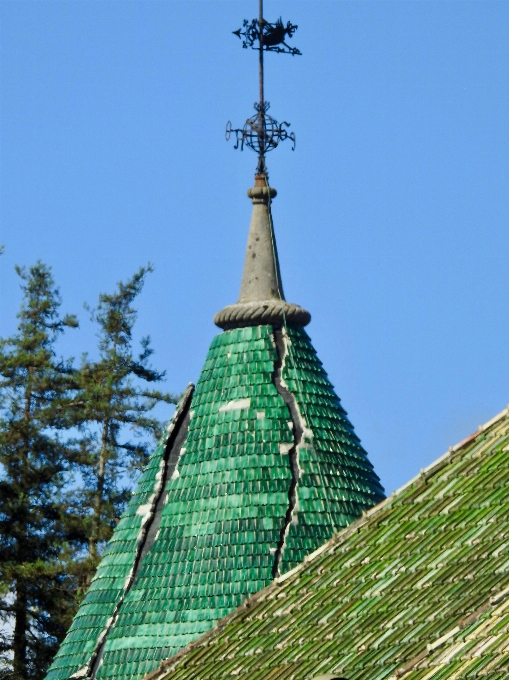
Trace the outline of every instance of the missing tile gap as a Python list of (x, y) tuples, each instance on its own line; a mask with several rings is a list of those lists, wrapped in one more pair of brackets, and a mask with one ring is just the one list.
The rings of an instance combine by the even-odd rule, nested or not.
[(156, 478), (152, 494), (147, 504), (139, 507), (137, 513), (142, 515), (141, 527), (137, 539), (136, 551), (132, 568), (125, 582), (124, 590), (98, 639), (88, 663), (70, 678), (86, 677), (90, 680), (94, 680), (101, 665), (106, 643), (111, 630), (115, 625), (120, 610), (139, 573), (143, 559), (152, 546), (158, 535), (162, 512), (167, 497), (166, 484), (176, 470), (179, 460), (182, 447), (188, 431), (191, 414), (189, 409), (194, 391), (194, 385), (190, 384), (184, 393), (168, 429), (168, 436), (165, 445), (165, 449)]
[(275, 553), (272, 574), (273, 578), (280, 577), (280, 566), (292, 522), (296, 521), (298, 509), (298, 485), (301, 472), (299, 462), (299, 447), (302, 443), (304, 436), (308, 437), (312, 436), (302, 416), (296, 399), (282, 376), (288, 354), (288, 347), (291, 342), (285, 329), (274, 327), (273, 332), (278, 358), (274, 365), (273, 382), (277, 391), (286, 404), (290, 413), (292, 427), (290, 429), (293, 436), (293, 442), (286, 453), (289, 458), (290, 468), (292, 476), (288, 492), (288, 505), (283, 526), (280, 532), (280, 537)]

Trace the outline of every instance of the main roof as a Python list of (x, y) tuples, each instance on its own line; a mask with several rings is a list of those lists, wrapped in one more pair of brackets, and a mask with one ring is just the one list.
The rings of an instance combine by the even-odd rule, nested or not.
[(228, 678), (248, 678), (252, 680), (302, 680), (328, 673), (354, 680), (457, 680), (478, 677), (500, 680), (509, 678), (509, 407), (467, 439), (456, 446), (417, 477), (305, 559), (303, 563), (251, 598), (209, 633), (167, 662), (145, 680), (224, 680)]
[(250, 192), (254, 205), (240, 300), (220, 313), (220, 325), (227, 329), (214, 339), (195, 390), (190, 386), (176, 412), (166, 438), (159, 444), (108, 546), (94, 579), (50, 670), (47, 680), (64, 680), (73, 677), (137, 680), (195, 639), (280, 574), (292, 569), (316, 548), (383, 498), (383, 489), (302, 326), (309, 321), (309, 313), (283, 299), (268, 199), (276, 193), (261, 185)]

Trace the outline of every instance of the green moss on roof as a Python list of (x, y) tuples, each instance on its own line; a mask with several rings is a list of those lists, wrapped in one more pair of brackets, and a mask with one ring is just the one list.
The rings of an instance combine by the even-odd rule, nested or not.
[(108, 632), (103, 657), (96, 678), (137, 680), (194, 640), (256, 592), (272, 582), (276, 553), (281, 553), (280, 571), (291, 569), (331, 536), (334, 530), (347, 525), (384, 496), (382, 488), (313, 349), (308, 336), (302, 329), (290, 328), (285, 338), (287, 349), (281, 370), (282, 381), (294, 395), (307, 430), (298, 448), (297, 504), (289, 514), (289, 490), (294, 479), (288, 452), (294, 443), (294, 427), (290, 411), (274, 382), (274, 374), (281, 362), (271, 326), (259, 326), (221, 332), (213, 341), (191, 403), (191, 420), (176, 471), (167, 483), (168, 498), (162, 512), (157, 538), (144, 558), (134, 584), (125, 590), (136, 558), (144, 505), (153, 499), (164, 450), (164, 441), (155, 451), (126, 512), (114, 533), (91, 587), (50, 670), (48, 679), (63, 680), (84, 668), (122, 596), (114, 625)]
[(336, 673), (351, 680), (462, 680), (478, 677), (500, 680), (509, 678), (509, 408), (403, 488), (332, 539), (304, 563), (255, 596), (216, 628), (153, 675), (152, 680), (222, 680), (233, 677), (254, 680), (308, 680), (322, 673)]

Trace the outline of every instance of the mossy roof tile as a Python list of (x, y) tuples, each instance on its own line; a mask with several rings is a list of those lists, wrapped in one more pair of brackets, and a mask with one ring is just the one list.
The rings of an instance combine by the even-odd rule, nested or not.
[[(399, 491), (345, 529), (296, 568), (250, 599), (216, 628), (174, 658), (162, 664), (150, 680), (218, 680), (233, 677), (266, 680), (271, 677), (305, 680), (324, 672), (337, 673), (352, 680), (438, 680), (462, 680), (481, 676), (496, 680), (509, 677), (509, 501), (509, 412), (509, 408)], [(232, 663), (220, 663), (228, 657)]]

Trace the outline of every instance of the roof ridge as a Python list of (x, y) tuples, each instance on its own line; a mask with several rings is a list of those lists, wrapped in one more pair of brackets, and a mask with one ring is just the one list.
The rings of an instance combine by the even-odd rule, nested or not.
[[(249, 608), (278, 588), (284, 582), (302, 570), (324, 553), (335, 548), (340, 545), (352, 535), (364, 527), (370, 525), (374, 519), (381, 515), (384, 510), (388, 510), (394, 501), (413, 485), (419, 482), (424, 482), (443, 468), (449, 460), (478, 437), (509, 415), (509, 405), (499, 413), (484, 424), (479, 426), (478, 430), (455, 445), (450, 447), (448, 451), (422, 470), (410, 480), (377, 505), (363, 512), (362, 516), (337, 533), (329, 540), (312, 553), (306, 556), (302, 562), (244, 601), (238, 608), (222, 619), (217, 622), (216, 626), (188, 645), (175, 655), (161, 662), (158, 668), (146, 675), (142, 680), (153, 680), (164, 677), (168, 673), (175, 669), (181, 658), (207, 640), (214, 637), (222, 631), (230, 621), (243, 611)], [(509, 587), (497, 595), (509, 595)], [(492, 596), (490, 602), (498, 596)]]

